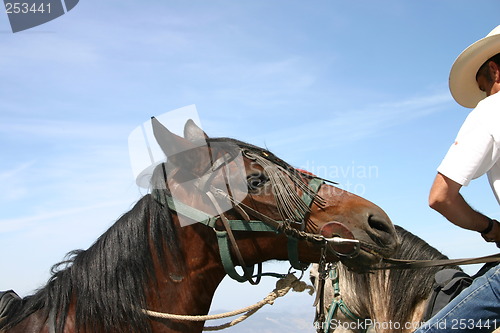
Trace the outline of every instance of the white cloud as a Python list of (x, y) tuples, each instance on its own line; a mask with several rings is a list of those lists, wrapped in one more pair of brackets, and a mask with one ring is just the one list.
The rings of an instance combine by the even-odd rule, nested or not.
[[(67, 120), (59, 118), (49, 119), (40, 117), (20, 118), (14, 118), (4, 117), (0, 123), (0, 133), (7, 137), (14, 138), (22, 137), (33, 140), (58, 140), (62, 143), (80, 142), (82, 139), (87, 143), (99, 141), (104, 142), (116, 141), (129, 131), (129, 126), (117, 124), (95, 123), (86, 122), (79, 120)], [(72, 140), (71, 142), (67, 142), (63, 140)]]
[(22, 230), (33, 227), (37, 224), (39, 228), (43, 222), (46, 224), (47, 228), (51, 228), (51, 220), (55, 220), (64, 217), (73, 217), (86, 212), (91, 212), (103, 208), (113, 207), (118, 205), (122, 205), (126, 202), (122, 200), (121, 201), (117, 200), (116, 201), (110, 200), (111, 201), (96, 204), (84, 207), (75, 207), (56, 211), (44, 212), (38, 214), (8, 219), (0, 219), (0, 233), (5, 233)]
[(19, 164), (12, 169), (0, 170), (0, 182), (2, 185), (3, 191), (0, 191), (0, 202), (7, 205), (11, 202), (15, 201), (21, 198), (29, 192), (28, 188), (22, 185), (22, 175), (35, 164), (34, 160), (29, 162)]
[[(337, 112), (325, 113), (324, 118), (317, 118), (312, 121), (306, 121), (293, 127), (285, 126), (270, 133), (263, 134), (268, 142), (272, 143), (273, 147), (293, 147), (295, 152), (300, 151), (302, 152), (319, 149), (331, 148), (370, 138), (388, 129), (443, 110), (450, 99), (449, 94), (440, 93), (434, 95), (382, 104), (364, 106), (358, 109), (344, 110)], [(322, 143), (319, 145), (310, 144), (311, 142)]]

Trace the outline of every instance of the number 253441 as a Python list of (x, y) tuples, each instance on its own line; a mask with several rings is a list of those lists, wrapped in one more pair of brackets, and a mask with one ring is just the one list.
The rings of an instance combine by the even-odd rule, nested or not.
[(6, 13), (9, 14), (37, 14), (37, 13), (41, 14), (45, 13), (49, 14), (51, 11), (51, 3), (35, 3), (9, 2), (5, 3)]

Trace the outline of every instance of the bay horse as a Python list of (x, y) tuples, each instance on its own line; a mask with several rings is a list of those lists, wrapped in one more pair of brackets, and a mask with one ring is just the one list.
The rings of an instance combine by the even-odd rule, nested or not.
[[(353, 332), (402, 333), (413, 332), (422, 322), (434, 285), (434, 277), (437, 272), (446, 268), (442, 266), (414, 269), (401, 269), (379, 270), (362, 274), (350, 271), (345, 265), (338, 263), (322, 289), (324, 293), (323, 310), (318, 304), (316, 310), (316, 321), (321, 313), (326, 314), (333, 305), (337, 309), (331, 318), (324, 318), (330, 323), (329, 327), (325, 323), (315, 322), (316, 330), (321, 333), (328, 332), (342, 333)], [(396, 226), (396, 230), (399, 236), (401, 244), (393, 255), (396, 259), (419, 260), (432, 260), (449, 259), (445, 255), (418, 237), (401, 227)], [(311, 279), (317, 288), (319, 281), (318, 264), (311, 267)], [(458, 266), (451, 266), (452, 269), (461, 270)]]
[[(146, 194), (87, 249), (70, 252), (65, 261), (54, 265), (49, 282), (34, 294), (18, 301), (0, 320), (0, 333), (73, 333), (177, 332), (188, 333), (202, 331), (204, 322), (169, 320), (149, 317), (143, 309), (181, 315), (203, 315), (208, 313), (216, 288), (227, 273), (240, 281), (257, 282), (248, 267), (271, 259), (286, 260), (295, 252), (295, 265), (319, 261), (324, 244), (316, 241), (322, 227), (333, 224), (338, 233), (325, 235), (356, 238), (362, 245), (356, 258), (344, 257), (345, 263), (354, 267), (370, 264), (394, 252), (399, 242), (393, 225), (383, 210), (367, 200), (320, 181), (312, 184), (317, 178), (294, 168), (267, 150), (234, 139), (224, 138), (209, 138), (192, 120), (186, 123), (183, 137), (171, 132), (153, 116), (151, 120), (155, 138), (168, 159), (156, 167), (151, 179), (151, 193)], [(247, 192), (242, 198), (237, 186), (229, 190), (228, 184), (243, 182)], [(330, 261), (338, 261), (340, 256), (330, 252), (326, 258)], [(242, 156), (243, 170), (234, 162), (237, 154)], [(237, 273), (234, 266), (242, 266), (244, 274)], [(190, 219), (201, 223), (180, 223)], [(229, 204), (230, 209), (221, 209)], [(176, 198), (171, 195), (175, 190)]]

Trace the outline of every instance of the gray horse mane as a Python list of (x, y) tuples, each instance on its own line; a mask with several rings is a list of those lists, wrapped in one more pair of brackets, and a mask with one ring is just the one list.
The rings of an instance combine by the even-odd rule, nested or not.
[[(444, 267), (433, 267), (418, 269), (403, 269), (381, 270), (371, 273), (359, 274), (347, 270), (343, 265), (339, 265), (339, 277), (348, 288), (354, 295), (358, 307), (364, 307), (360, 310), (369, 314), (370, 318), (377, 318), (380, 314), (381, 308), (384, 313), (384, 317), (394, 322), (405, 323), (410, 321), (414, 308), (421, 302), (429, 297), (433, 287), (435, 273)], [(401, 227), (396, 226), (396, 230), (401, 241), (401, 245), (393, 257), (398, 259), (417, 260), (426, 260), (449, 259), (445, 255), (415, 235)], [(452, 267), (459, 270), (459, 267)]]

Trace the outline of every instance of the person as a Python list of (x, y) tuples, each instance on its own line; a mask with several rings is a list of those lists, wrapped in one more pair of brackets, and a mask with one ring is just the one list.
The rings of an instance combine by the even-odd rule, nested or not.
[[(468, 185), (471, 180), (486, 174), (496, 199), (500, 204), (500, 94), (496, 94), (500, 91), (500, 26), (496, 26), (488, 35), (469, 46), (456, 59), (450, 72), (449, 87), (453, 98), (462, 106), (473, 109), (464, 122), (454, 142), (438, 168), (438, 172), (432, 185), (429, 196), (429, 206), (441, 214), (454, 224), (462, 228), (479, 232), (485, 241), (500, 244), (500, 223), (493, 219), (473, 209), (460, 193), (461, 188)], [(432, 318), (421, 326), (415, 333), (448, 332), (491, 332), (500, 326), (500, 264), (496, 264), (483, 275), (475, 279), (471, 286), (465, 289), (455, 298)]]

